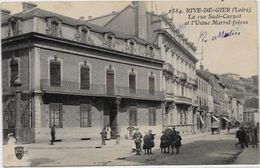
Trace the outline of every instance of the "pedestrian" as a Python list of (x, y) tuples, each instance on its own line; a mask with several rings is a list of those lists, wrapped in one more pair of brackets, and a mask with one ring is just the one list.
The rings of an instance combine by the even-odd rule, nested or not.
[(246, 142), (246, 133), (243, 127), (239, 127), (241, 128), (237, 131), (236, 136), (237, 139), (238, 137), (239, 142), (235, 144), (237, 145), (238, 144), (240, 144), (241, 148), (244, 149), (244, 145), (247, 145), (245, 144)]
[(107, 128), (103, 128), (103, 129), (100, 134), (101, 136), (102, 144), (101, 142), (102, 147), (104, 145), (106, 145), (105, 142), (107, 136), (106, 129)]
[(228, 133), (230, 130), (230, 125), (228, 123)]
[(246, 147), (248, 147), (248, 145), (249, 145), (251, 141), (250, 140), (250, 133), (249, 129), (251, 128), (246, 128), (245, 131), (246, 136), (245, 141)]
[(178, 130), (176, 133), (176, 141), (174, 147), (175, 145), (176, 150), (176, 154), (180, 153), (179, 152), (179, 149), (182, 144), (181, 145), (182, 138), (179, 134)]
[(106, 136), (106, 140), (110, 140), (111, 138), (111, 129), (109, 125), (107, 125), (106, 130), (107, 135)]
[(133, 136), (136, 148), (136, 155), (141, 155), (142, 150), (141, 149), (142, 139), (142, 135), (139, 131), (138, 132), (139, 128), (136, 128), (136, 130)]
[(150, 145), (150, 141), (149, 137), (148, 132), (145, 132), (145, 136), (143, 138), (143, 148), (145, 152), (144, 154), (149, 154)]
[(257, 132), (258, 134), (257, 129), (257, 128), (258, 127), (254, 126), (251, 132), (252, 138), (252, 146), (253, 148), (259, 146), (257, 145), (258, 143), (258, 137)]
[(53, 124), (51, 128), (51, 145), (54, 145), (56, 132), (55, 129), (55, 124)]
[(154, 140), (155, 134), (152, 133), (152, 130), (149, 130), (149, 134), (148, 132), (150, 143), (150, 148), (148, 152), (150, 152), (151, 155), (152, 153), (152, 149), (155, 145)]
[(166, 147), (167, 139), (165, 131), (162, 131), (162, 134), (160, 138), (160, 143), (161, 153), (164, 153), (162, 152), (166, 153), (166, 149), (165, 151)]

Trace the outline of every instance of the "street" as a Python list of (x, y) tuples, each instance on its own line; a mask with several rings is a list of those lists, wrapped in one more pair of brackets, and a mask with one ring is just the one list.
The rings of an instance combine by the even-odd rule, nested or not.
[[(96, 141), (90, 144), (92, 142), (84, 142), (80, 141), (76, 143), (70, 142), (59, 142), (52, 146), (47, 144), (30, 144), (26, 145), (28, 152), (28, 165), (35, 166), (62, 166), (75, 165), (79, 166), (86, 165), (187, 165), (230, 164), (257, 164), (259, 159), (252, 160), (252, 157), (246, 157), (244, 156), (237, 161), (237, 157), (244, 151), (239, 146), (235, 146), (236, 141), (234, 131), (231, 133), (223, 133), (216, 135), (211, 135), (208, 133), (199, 135), (183, 136), (182, 146), (178, 155), (174, 154), (161, 154), (159, 147), (159, 137), (157, 137), (156, 145), (152, 155), (136, 155), (131, 150), (132, 145), (133, 147), (132, 141), (128, 140), (121, 141), (120, 145), (116, 145), (114, 141), (107, 141), (107, 145), (101, 148), (97, 147), (99, 146)], [(251, 146), (245, 150), (250, 154), (255, 156), (255, 158), (259, 158), (258, 148), (252, 148)]]

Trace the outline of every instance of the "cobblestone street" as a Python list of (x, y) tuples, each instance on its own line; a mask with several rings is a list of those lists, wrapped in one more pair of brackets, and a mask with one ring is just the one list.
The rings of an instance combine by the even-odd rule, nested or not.
[[(121, 145), (115, 145), (115, 141), (108, 141), (106, 146), (99, 148), (95, 147), (100, 145), (95, 141), (91, 141), (87, 142), (81, 141), (77, 143), (67, 142), (61, 142), (57, 143), (53, 146), (46, 144), (35, 144), (25, 145), (28, 151), (28, 158), (27, 164), (34, 166), (55, 166), (78, 165), (193, 165), (200, 164), (204, 165), (209, 164), (257, 164), (259, 156), (258, 148), (252, 148), (251, 146), (244, 151), (250, 155), (243, 156), (243, 151), (237, 146), (235, 146), (236, 141), (234, 133), (223, 133), (216, 135), (211, 135), (208, 133), (183, 137), (183, 144), (178, 155), (174, 154), (161, 154), (158, 148), (160, 142), (156, 140), (156, 146), (152, 155), (144, 155), (138, 156), (131, 152), (131, 147), (133, 147), (133, 142), (129, 140), (121, 141)], [(239, 160), (235, 159), (238, 157)]]

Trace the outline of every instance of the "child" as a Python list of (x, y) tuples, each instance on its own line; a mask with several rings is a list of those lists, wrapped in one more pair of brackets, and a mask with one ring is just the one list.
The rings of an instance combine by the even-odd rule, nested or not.
[(180, 153), (179, 152), (179, 148), (181, 145), (181, 140), (182, 140), (181, 136), (180, 136), (178, 131), (177, 130), (176, 141), (175, 146), (176, 150), (176, 154)]

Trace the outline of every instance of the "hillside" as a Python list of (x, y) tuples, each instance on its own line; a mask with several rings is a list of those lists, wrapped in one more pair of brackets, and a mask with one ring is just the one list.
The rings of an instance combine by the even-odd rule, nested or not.
[(235, 97), (240, 100), (244, 103), (248, 100), (254, 98), (258, 98), (258, 76), (255, 75), (250, 78), (240, 78), (240, 80), (235, 80), (231, 78), (225, 77), (224, 75), (220, 75), (220, 79), (222, 83), (226, 85), (226, 86), (229, 90), (229, 94)]

